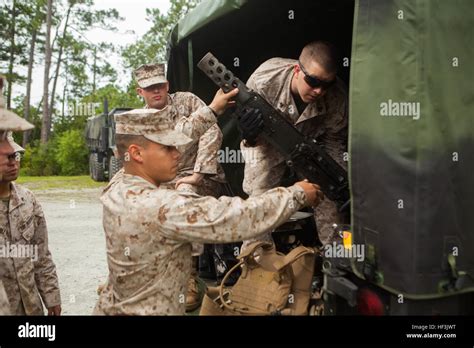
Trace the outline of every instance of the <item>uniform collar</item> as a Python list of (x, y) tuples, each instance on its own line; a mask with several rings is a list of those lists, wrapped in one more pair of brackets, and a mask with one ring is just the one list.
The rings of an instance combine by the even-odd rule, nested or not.
[(153, 184), (141, 177), (136, 175), (126, 174), (124, 172), (123, 177), (123, 183), (129, 185), (134, 185), (142, 187), (144, 187), (152, 189), (157, 189), (157, 186)]
[(299, 123), (317, 116), (323, 115), (327, 113), (326, 103), (325, 100), (325, 96), (321, 98), (312, 103), (308, 104), (307, 106), (296, 122), (295, 124)]
[(18, 193), (18, 190), (15, 184), (12, 182), (10, 185), (11, 192), (10, 195), (9, 212), (11, 212), (18, 207), (24, 204), (25, 199), (24, 197), (20, 197)]

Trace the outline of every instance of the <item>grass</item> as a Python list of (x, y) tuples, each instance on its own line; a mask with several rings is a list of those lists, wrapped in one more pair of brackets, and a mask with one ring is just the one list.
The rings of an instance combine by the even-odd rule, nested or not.
[(21, 176), (15, 181), (19, 184), (23, 185), (28, 188), (34, 190), (64, 189), (75, 189), (94, 188), (103, 187), (107, 184), (104, 182), (96, 182), (92, 180), (89, 176), (85, 175), (83, 176), (42, 176), (44, 177), (36, 176)]

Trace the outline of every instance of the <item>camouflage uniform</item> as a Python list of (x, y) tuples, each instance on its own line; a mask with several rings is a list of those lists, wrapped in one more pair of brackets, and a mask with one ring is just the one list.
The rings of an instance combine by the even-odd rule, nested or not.
[[(348, 168), (343, 156), (346, 150), (348, 121), (347, 112), (348, 105), (346, 88), (339, 78), (335, 85), (329, 89), (323, 97), (308, 105), (300, 115), (291, 92), (291, 83), (296, 60), (279, 58), (274, 58), (265, 62), (252, 74), (247, 82), (247, 86), (258, 93), (292, 122), (299, 131), (308, 136), (317, 139), (331, 157), (343, 167)], [(252, 148), (241, 144), (242, 155), (246, 160), (243, 187), (244, 191), (250, 195), (259, 194), (279, 185), (286, 169), (284, 159), (279, 152), (264, 140), (259, 138), (259, 145)], [(339, 221), (336, 204), (327, 198), (315, 209), (317, 225), (320, 237), (323, 242), (332, 232), (332, 223)]]
[[(13, 142), (11, 131), (23, 131), (28, 130), (34, 128), (34, 126), (25, 120), (9, 110), (5, 109), (5, 105), (3, 95), (4, 77), (0, 75), (0, 138), (3, 138), (5, 135), (4, 131), (8, 131), (8, 140), (12, 146), (15, 151), (22, 151), (23, 149)], [(2, 281), (0, 279), (0, 315), (9, 315), (11, 314), (9, 301)], [(2, 168), (0, 168), (0, 181), (2, 176)]]
[[(181, 178), (191, 175), (195, 172), (200, 173), (205, 175), (199, 186), (185, 184), (181, 184), (178, 188), (179, 190), (196, 192), (201, 195), (211, 195), (217, 197), (221, 194), (221, 183), (225, 182), (223, 169), (218, 162), (218, 152), (221, 146), (223, 135), (218, 125), (214, 124), (203, 135), (186, 146), (178, 147), (181, 154), (177, 177), (171, 182), (164, 185), (170, 189), (174, 189), (174, 184)], [(201, 112), (206, 109), (208, 109), (203, 101), (192, 93), (186, 92), (178, 92), (168, 95), (168, 104), (174, 107), (177, 111), (172, 121), (176, 124), (182, 117), (188, 117), (195, 112)]]
[(60, 305), (60, 294), (55, 266), (48, 248), (48, 241), (46, 224), (42, 209), (32, 192), (11, 182), (11, 195), (8, 202), (0, 201), (0, 244), (5, 252), (8, 247), (12, 250), (21, 246), (29, 246), (36, 248), (34, 258), (28, 257), (0, 257), (0, 279), (3, 283), (9, 300), (12, 314), (17, 315), (44, 315), (42, 300), (47, 308)]
[[(108, 281), (100, 295), (94, 313), (112, 315), (182, 315), (185, 311), (186, 286), (191, 272), (191, 242), (206, 243), (222, 243), (239, 241), (269, 231), (286, 220), (294, 212), (305, 204), (305, 193), (300, 187), (278, 188), (245, 201), (240, 198), (222, 197), (218, 199), (211, 197), (202, 197), (192, 193), (170, 190), (155, 186), (141, 177), (123, 174), (107, 186), (101, 198), (104, 207), (103, 222), (106, 238), (109, 273)], [(194, 138), (199, 137), (204, 125), (209, 126), (210, 115), (206, 122), (199, 121), (196, 115), (185, 119), (189, 126), (193, 121), (195, 127), (186, 127), (186, 134)], [(155, 132), (163, 134), (176, 133), (171, 123), (166, 131), (165, 120), (152, 115), (148, 117), (157, 123)], [(117, 130), (122, 129), (118, 121), (139, 123), (133, 112), (116, 115)], [(161, 140), (162, 145), (175, 145), (172, 143)], [(176, 135), (171, 139), (177, 139)]]
[[(216, 197), (220, 196), (222, 189), (220, 183), (225, 183), (225, 178), (224, 173), (218, 161), (218, 152), (221, 146), (223, 135), (218, 125), (214, 124), (200, 137), (194, 140), (189, 144), (179, 148), (181, 155), (177, 177), (172, 182), (164, 184), (167, 188), (174, 189), (174, 184), (180, 179), (195, 173), (206, 174), (198, 186), (187, 184), (181, 184), (178, 189), (184, 191), (195, 192), (201, 195), (211, 195)], [(183, 117), (188, 117), (193, 113), (208, 109), (203, 101), (195, 95), (189, 92), (176, 92), (167, 96), (167, 105), (172, 106), (177, 110), (171, 120), (176, 123)], [(134, 70), (134, 76), (137, 83), (142, 89), (155, 84), (167, 82), (165, 68), (165, 64), (145, 64)]]
[(4, 288), (3, 284), (0, 280), (0, 315), (9, 315), (11, 314), (10, 310), (10, 306), (7, 295)]
[[(222, 168), (218, 162), (218, 153), (222, 140), (222, 133), (217, 125), (213, 124), (205, 133), (187, 145), (177, 147), (181, 154), (177, 176), (173, 181), (167, 183), (163, 183), (162, 187), (170, 189), (175, 189), (175, 183), (181, 178), (192, 175), (195, 172), (206, 174), (199, 186), (185, 184), (181, 184), (177, 187), (180, 191), (193, 192), (203, 195), (210, 195), (216, 197), (220, 196), (222, 190), (220, 184), (226, 181)], [(182, 128), (181, 123), (186, 119), (200, 114), (207, 118), (213, 112), (200, 99), (191, 93), (185, 92), (178, 92), (168, 96), (168, 106), (172, 111), (169, 117), (177, 130)], [(119, 176), (112, 178), (112, 181), (116, 180)], [(118, 173), (123, 174), (123, 168)]]
[[(224, 172), (218, 161), (218, 152), (221, 146), (223, 135), (218, 125), (214, 124), (200, 137), (194, 140), (189, 144), (178, 149), (181, 153), (180, 161), (176, 178), (172, 181), (168, 183), (164, 183), (163, 187), (170, 189), (175, 189), (175, 185), (177, 181), (194, 173), (205, 174), (198, 186), (186, 183), (180, 184), (177, 189), (184, 192), (193, 192), (205, 196), (210, 195), (218, 198), (223, 193), (222, 183), (225, 183), (225, 177)], [(176, 92), (167, 96), (167, 105), (175, 108), (176, 112), (172, 118), (172, 122), (176, 122), (183, 117), (187, 117), (196, 112), (202, 112), (202, 110), (210, 110), (200, 98), (189, 92)], [(145, 64), (134, 70), (134, 76), (137, 83), (142, 89), (155, 84), (167, 82), (165, 64)], [(195, 243), (193, 246), (193, 256), (201, 255), (204, 249), (203, 245)], [(148, 108), (148, 104), (144, 107)]]

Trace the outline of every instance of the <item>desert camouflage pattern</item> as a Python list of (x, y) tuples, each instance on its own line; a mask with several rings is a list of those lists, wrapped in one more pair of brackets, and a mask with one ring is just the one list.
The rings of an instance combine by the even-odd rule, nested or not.
[[(223, 135), (218, 125), (214, 123), (203, 135), (198, 138), (193, 138), (192, 142), (183, 147), (179, 147), (181, 154), (180, 164), (178, 168), (178, 174), (183, 173), (191, 175), (195, 172), (206, 175), (205, 179), (221, 182), (225, 182), (223, 169), (218, 162), (218, 152), (222, 143)], [(174, 117), (173, 121), (177, 124), (176, 129), (184, 131), (178, 124), (178, 121), (184, 117), (189, 117), (195, 113), (205, 113), (212, 112), (201, 99), (189, 92), (177, 92), (168, 96), (168, 105), (172, 105), (177, 111)]]
[[(203, 197), (191, 192), (185, 192), (158, 187), (142, 178), (120, 171), (104, 190), (101, 199), (104, 208), (103, 217), (103, 226), (105, 231), (109, 276), (94, 310), (94, 314), (117, 315), (184, 315), (188, 281), (191, 274), (192, 264), (192, 243), (222, 243), (238, 241), (268, 232), (285, 221), (293, 213), (305, 205), (305, 193), (300, 187), (278, 188), (245, 201), (238, 197)], [(185, 129), (185, 134), (194, 139), (198, 138), (208, 130), (203, 125), (202, 115), (195, 113), (178, 121), (177, 128)], [(208, 126), (217, 120), (211, 112), (204, 115), (204, 123)], [(188, 127), (182, 127), (183, 122), (187, 123)]]
[(163, 83), (167, 83), (166, 74), (166, 65), (163, 63), (159, 63), (157, 64), (145, 64), (136, 69), (133, 74), (136, 81), (140, 88), (146, 88), (155, 84)]
[[(43, 302), (47, 309), (61, 304), (60, 294), (55, 265), (48, 247), (48, 234), (44, 215), (41, 207), (32, 192), (11, 182), (11, 194), (9, 202), (0, 201), (0, 244), (4, 250), (9, 247), (11, 253), (15, 247), (19, 256), (29, 256), (27, 257), (0, 257), (0, 277), (9, 300), (11, 315), (43, 315)], [(30, 251), (19, 255), (20, 248)]]
[(118, 315), (183, 315), (185, 311), (186, 288), (191, 272), (191, 243), (228, 243), (250, 238), (271, 230), (285, 221), (305, 204), (305, 193), (300, 187), (276, 188), (261, 195), (252, 197), (245, 201), (238, 197), (222, 197), (218, 199), (211, 197), (202, 197), (195, 194), (159, 188), (140, 177), (122, 173), (120, 178), (107, 186), (101, 198), (104, 207), (103, 222), (106, 238), (109, 278), (100, 296), (93, 314)]
[[(251, 75), (246, 85), (258, 93), (292, 122), (298, 130), (304, 134), (317, 140), (334, 160), (347, 170), (347, 163), (344, 159), (347, 141), (348, 119), (348, 107), (347, 92), (343, 82), (338, 79), (337, 83), (329, 89), (325, 95), (314, 102), (307, 105), (303, 112), (299, 114), (296, 104), (292, 96), (290, 86), (293, 74), (293, 70), (296, 60), (280, 58), (273, 58), (264, 63)], [(242, 141), (241, 146), (242, 153), (246, 161), (244, 175), (243, 190), (250, 195), (257, 195), (279, 185), (286, 168), (283, 157), (264, 140), (259, 138), (258, 145), (252, 148), (246, 147)], [(339, 221), (336, 204), (326, 198), (316, 209), (316, 220), (320, 239), (324, 243), (328, 236), (333, 233), (332, 224)], [(248, 163), (247, 158), (253, 159)]]
[(34, 128), (33, 125), (14, 113), (6, 109), (3, 94), (3, 88), (5, 84), (5, 80), (3, 76), (0, 75), (0, 131), (23, 131), (28, 130)]
[[(171, 106), (167, 106), (161, 110), (153, 109), (136, 109), (126, 112), (118, 114), (114, 116), (116, 125), (116, 134), (137, 135), (141, 135), (154, 142), (170, 146), (183, 146), (191, 142), (191, 138), (187, 137), (183, 132), (174, 129), (174, 125), (171, 120), (176, 110)], [(160, 119), (160, 123), (156, 121)]]
[(3, 283), (4, 282), (0, 281), (0, 315), (9, 315), (11, 314), (10, 310), (10, 306), (7, 295), (4, 288)]
[[(164, 113), (160, 113), (162, 117), (151, 117), (146, 121), (149, 128), (159, 129), (164, 128), (160, 123), (168, 124), (172, 124), (174, 128), (173, 134), (177, 131), (192, 141), (186, 146), (176, 146), (181, 153), (180, 164), (178, 167), (177, 177), (181, 178), (192, 174), (192, 172), (182, 170), (183, 166), (183, 162), (184, 152), (188, 151), (188, 148), (198, 141), (207, 133), (209, 129), (215, 126), (217, 119), (211, 110), (205, 105), (190, 114), (181, 114), (177, 112), (177, 108), (173, 105), (168, 104), (166, 108), (169, 112)], [(134, 128), (134, 122), (133, 117), (117, 118), (118, 114), (115, 119), (122, 123), (121, 127), (123, 134), (127, 134), (128, 130), (132, 134), (137, 134), (138, 131), (148, 132), (142, 128)], [(124, 172), (123, 167), (110, 181), (110, 183), (120, 179)], [(177, 179), (175, 179), (171, 182), (162, 184), (169, 189), (173, 189)], [(153, 116), (157, 110), (151, 109), (143, 109), (145, 115), (147, 110), (149, 112), (148, 116)], [(167, 128), (170, 133), (172, 128)], [(126, 124), (127, 120), (132, 124)]]
[(10, 131), (8, 131), (7, 134), (7, 140), (12, 148), (13, 148), (14, 152), (18, 152), (23, 153), (25, 152), (25, 149), (15, 142), (14, 138), (13, 137), (13, 133)]

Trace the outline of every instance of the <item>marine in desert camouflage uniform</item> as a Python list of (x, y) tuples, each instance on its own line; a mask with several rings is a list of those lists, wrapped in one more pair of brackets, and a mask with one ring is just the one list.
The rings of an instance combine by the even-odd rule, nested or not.
[[(178, 148), (181, 154), (176, 178), (170, 182), (162, 185), (167, 188), (196, 193), (200, 195), (218, 197), (223, 194), (223, 183), (225, 183), (225, 175), (218, 161), (218, 152), (221, 146), (223, 135), (218, 125), (214, 124), (203, 135), (187, 144)], [(134, 76), (138, 85), (137, 93), (143, 97), (147, 108), (163, 109), (166, 105), (175, 108), (171, 121), (174, 125), (183, 117), (188, 117), (194, 113), (204, 113), (209, 110), (201, 99), (189, 92), (178, 92), (169, 94), (169, 84), (166, 78), (165, 64), (146, 64), (141, 66), (134, 71)], [(200, 300), (197, 277), (197, 271), (198, 257), (203, 253), (204, 245), (197, 243), (193, 243), (193, 273), (188, 287), (187, 308), (189, 312), (199, 306)]]
[[(203, 134), (185, 146), (180, 146), (181, 157), (176, 178), (162, 186), (171, 189), (177, 189), (184, 192), (194, 192), (200, 195), (210, 195), (218, 198), (223, 192), (222, 186), (225, 181), (225, 175), (218, 161), (218, 154), (222, 141), (222, 133), (218, 125), (214, 124)], [(175, 109), (170, 115), (172, 124), (176, 126), (181, 119), (196, 114), (206, 114), (213, 111), (199, 98), (190, 92), (177, 92), (169, 95), (169, 84), (166, 78), (165, 64), (144, 64), (135, 70), (133, 74), (137, 85), (137, 93), (144, 98), (145, 108), (161, 109), (168, 107)], [(203, 244), (193, 243), (193, 250), (194, 262), (193, 275), (190, 279), (189, 290), (187, 298), (188, 310), (192, 310), (199, 306), (200, 301), (197, 278), (197, 268), (198, 258), (203, 252)], [(124, 173), (122, 168), (112, 180), (117, 180)]]
[(0, 246), (2, 250), (0, 257), (0, 314), (27, 315), (43, 315), (43, 303), (47, 307), (49, 315), (59, 315), (61, 311), (59, 290), (55, 267), (48, 248), (46, 226), (43, 213), (40, 206), (31, 192), (12, 182), (18, 177), (19, 163), (19, 152), (25, 151), (19, 145), (14, 142), (11, 131), (22, 131), (32, 129), (33, 125), (6, 109), (1, 91), (3, 87), (3, 80), (0, 76), (0, 223)]
[[(284, 115), (303, 134), (315, 139), (326, 150), (329, 155), (345, 169), (348, 163), (344, 160), (344, 154), (347, 150), (348, 104), (346, 88), (341, 80), (336, 76), (337, 70), (337, 63), (333, 48), (325, 42), (313, 42), (304, 47), (299, 60), (280, 58), (272, 58), (260, 65), (247, 81), (247, 86), (257, 92), (267, 101)], [(282, 155), (263, 139), (258, 138), (255, 146), (251, 146), (244, 140), (241, 144), (241, 150), (245, 159), (251, 159), (251, 161), (246, 161), (243, 188), (248, 195), (257, 195), (279, 185), (287, 169)], [(341, 220), (335, 203), (326, 198), (315, 211), (315, 215), (320, 239), (324, 243), (333, 232), (332, 224)], [(265, 235), (263, 239), (270, 239), (270, 235)], [(318, 86), (318, 80), (323, 82)]]
[[(221, 146), (223, 135), (218, 125), (214, 124), (202, 136), (188, 144), (179, 148), (181, 156), (176, 179), (166, 185), (171, 188), (175, 187), (183, 191), (191, 191), (203, 195), (211, 195), (218, 198), (222, 193), (221, 183), (225, 182), (224, 173), (218, 161), (218, 152)], [(176, 111), (171, 121), (176, 124), (181, 117), (188, 117), (195, 112), (201, 112), (206, 109), (205, 104), (199, 97), (189, 92), (178, 92), (168, 95), (169, 85), (165, 75), (165, 64), (144, 64), (133, 72), (138, 86), (137, 93), (143, 97), (147, 108), (161, 109), (168, 105), (174, 107)]]
[[(242, 240), (270, 230), (285, 221), (293, 212), (306, 205), (317, 205), (322, 196), (317, 186), (303, 181), (288, 188), (277, 188), (244, 201), (240, 198), (200, 196), (194, 193), (165, 189), (162, 184), (173, 180), (176, 176), (180, 155), (177, 147), (182, 146), (201, 136), (216, 120), (212, 113), (196, 114), (180, 119), (176, 126), (173, 120), (173, 107), (160, 110), (140, 109), (116, 115), (116, 140), (118, 152), (128, 157), (129, 161), (124, 162), (124, 174), (108, 185), (101, 198), (104, 208), (103, 223), (106, 237), (109, 277), (96, 306), (94, 314), (119, 315), (184, 315), (186, 289), (191, 270), (191, 243), (224, 243)], [(222, 114), (222, 107), (214, 109), (218, 114)]]

